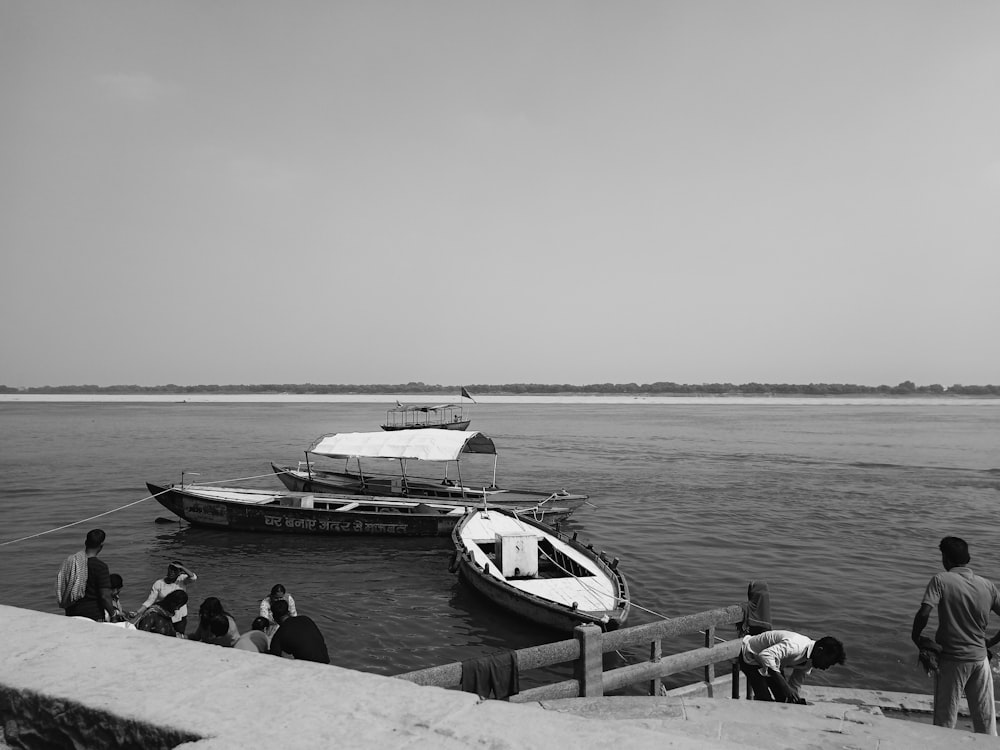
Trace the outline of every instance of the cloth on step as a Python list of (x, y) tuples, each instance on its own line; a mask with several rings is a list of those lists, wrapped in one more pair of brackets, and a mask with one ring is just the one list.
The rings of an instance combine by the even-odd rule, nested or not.
[(63, 609), (69, 608), (74, 602), (78, 601), (84, 597), (88, 576), (88, 563), (85, 551), (80, 551), (64, 559), (57, 575), (56, 586), (56, 594), (58, 606)]
[(748, 586), (748, 591), (747, 595), (748, 601), (743, 620), (738, 629), (741, 635), (756, 635), (772, 629), (769, 592), (767, 583), (762, 581), (751, 581)]
[(461, 687), (463, 691), (476, 693), (482, 699), (493, 697), (502, 701), (519, 692), (519, 679), (516, 652), (508, 651), (473, 659), (463, 660), (462, 665)]

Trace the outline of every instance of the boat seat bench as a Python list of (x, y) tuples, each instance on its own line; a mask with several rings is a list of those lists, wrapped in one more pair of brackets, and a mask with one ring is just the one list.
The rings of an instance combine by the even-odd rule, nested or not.
[[(264, 492), (265, 493), (240, 493), (240, 502), (247, 504), (264, 505), (273, 504), (281, 500), (273, 494)], [(188, 489), (193, 489), (223, 500), (227, 499), (226, 494), (220, 493), (214, 496), (210, 488), (207, 489), (199, 486), (189, 486)]]
[(602, 589), (601, 579), (593, 576), (578, 578), (540, 579), (506, 579), (509, 584), (520, 590), (570, 605), (575, 601), (584, 609), (613, 609), (615, 605), (613, 593)]
[(358, 507), (359, 503), (355, 502), (351, 502), (339, 507), (332, 509), (338, 512), (347, 512), (353, 510)]

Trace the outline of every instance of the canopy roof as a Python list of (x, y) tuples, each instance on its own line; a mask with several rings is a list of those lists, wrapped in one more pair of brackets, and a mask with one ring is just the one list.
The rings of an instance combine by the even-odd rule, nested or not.
[(462, 408), (461, 405), (455, 404), (426, 405), (414, 404), (405, 405), (401, 404), (388, 410), (390, 412), (410, 412), (414, 411), (421, 412), (431, 412), (448, 409)]
[(308, 449), (310, 453), (335, 458), (377, 458), (412, 459), (436, 461), (456, 461), (462, 453), (496, 454), (495, 445), (491, 439), (479, 432), (426, 428), (420, 429), (374, 432), (340, 433), (322, 436)]

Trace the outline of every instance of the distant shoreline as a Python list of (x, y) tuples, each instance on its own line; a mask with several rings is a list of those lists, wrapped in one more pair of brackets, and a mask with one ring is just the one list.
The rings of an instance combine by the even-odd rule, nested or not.
[[(787, 394), (770, 396), (743, 394), (634, 394), (576, 393), (508, 394), (475, 394), (476, 403), (466, 401), (461, 404), (467, 416), (473, 415), (477, 409), (514, 404), (537, 406), (545, 404), (568, 405), (574, 404), (656, 406), (670, 405), (729, 406), (751, 406), (760, 408), (798, 406), (832, 407), (843, 406), (900, 407), (916, 406), (941, 407), (948, 406), (967, 407), (1000, 405), (1000, 398), (993, 396), (938, 395), (922, 394), (902, 395), (880, 394), (822, 395)], [(459, 404), (448, 395), (400, 393), (380, 394), (200, 393), (166, 394), (135, 393), (131, 394), (74, 394), (0, 393), (0, 405), (35, 404), (157, 404), (183, 408), (187, 406), (224, 403), (275, 404), (368, 403), (380, 409), (393, 409), (397, 402), (408, 404)]]
[(471, 401), (480, 397), (598, 397), (665, 398), (893, 398), (981, 398), (1000, 397), (1000, 385), (953, 385), (947, 388), (938, 384), (919, 387), (909, 380), (897, 385), (866, 386), (854, 384), (748, 384), (717, 383), (693, 385), (670, 383), (642, 384), (609, 384), (574, 386), (563, 384), (509, 384), (465, 386), (438, 386), (421, 383), (357, 385), (279, 384), (179, 386), (174, 384), (154, 386), (116, 385), (111, 386), (83, 385), (39, 386), (16, 388), (0, 385), (0, 396), (22, 397), (41, 396), (151, 396), (184, 398), (194, 396), (299, 396), (394, 397), (403, 394), (412, 399)]
[[(716, 393), (694, 392), (650, 392), (640, 391), (627, 393), (592, 391), (493, 391), (475, 394), (475, 398), (573, 398), (670, 399), (811, 399), (818, 400), (844, 398), (857, 399), (981, 399), (1000, 398), (1000, 393), (944, 393), (914, 392), (910, 393), (870, 392), (810, 393), (806, 392), (752, 393), (736, 391)], [(461, 397), (449, 393), (396, 391), (378, 392), (354, 392), (308, 391), (303, 392), (218, 390), (165, 392), (161, 391), (66, 391), (47, 390), (0, 391), (0, 400), (28, 400), (51, 397), (113, 398), (137, 397), (162, 399), (171, 398), (179, 400), (203, 397), (244, 397), (256, 399), (271, 397), (321, 398), (340, 397), (359, 400), (378, 399), (390, 400), (403, 397), (410, 401), (439, 402), (448, 400), (458, 403)]]

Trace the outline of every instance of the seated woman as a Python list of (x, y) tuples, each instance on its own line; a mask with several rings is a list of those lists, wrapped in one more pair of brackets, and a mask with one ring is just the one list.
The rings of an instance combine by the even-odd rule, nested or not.
[(243, 650), (260, 653), (267, 653), (269, 645), (269, 638), (267, 634), (270, 624), (266, 618), (257, 616), (252, 622), (250, 630), (243, 633), (234, 646), (234, 649)]
[(227, 647), (232, 647), (239, 638), (240, 634), (235, 621), (225, 610), (220, 600), (215, 597), (208, 597), (203, 602), (199, 610), (199, 617), (197, 629), (190, 639), (205, 643)]
[(259, 616), (266, 618), (270, 622), (272, 627), (277, 625), (275, 618), (272, 611), (272, 605), (279, 600), (287, 600), (290, 616), (297, 616), (296, 606), (293, 597), (287, 593), (285, 587), (281, 584), (274, 584), (269, 595), (260, 602)]
[(189, 597), (185, 591), (179, 589), (169, 593), (161, 600), (149, 606), (135, 624), (136, 629), (172, 637), (184, 637), (174, 627), (172, 620), (177, 610), (186, 605)]

